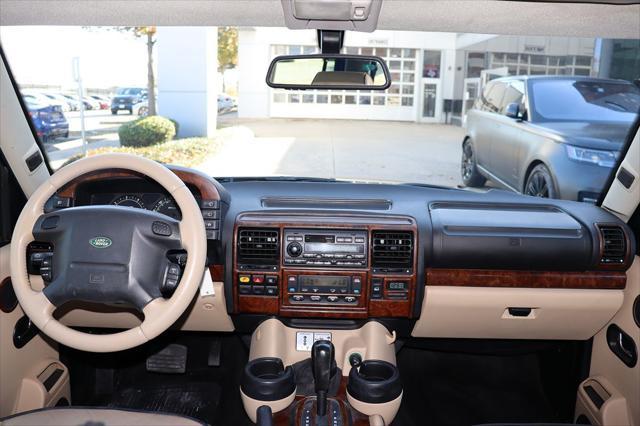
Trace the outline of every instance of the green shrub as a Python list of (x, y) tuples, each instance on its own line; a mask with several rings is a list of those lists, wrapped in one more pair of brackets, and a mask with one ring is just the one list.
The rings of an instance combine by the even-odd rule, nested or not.
[(168, 141), (174, 138), (176, 134), (176, 127), (172, 121), (166, 118), (159, 116), (147, 116), (124, 124), (120, 127), (118, 132), (121, 146), (128, 147), (140, 147), (151, 146)]
[(175, 133), (176, 138), (179, 134), (179, 123), (175, 120), (174, 119), (170, 119), (170, 121), (174, 124), (175, 132)]

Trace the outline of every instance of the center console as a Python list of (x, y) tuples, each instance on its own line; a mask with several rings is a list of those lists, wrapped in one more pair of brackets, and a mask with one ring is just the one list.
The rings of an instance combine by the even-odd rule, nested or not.
[(288, 317), (362, 318), (377, 317), (413, 317), (416, 297), (416, 223), (412, 218), (401, 216), (376, 217), (351, 215), (342, 217), (315, 215), (259, 214), (247, 213), (239, 216), (235, 225), (233, 283), (234, 312), (278, 315)]
[(289, 327), (276, 319), (269, 319), (260, 324), (252, 335), (249, 362), (244, 370), (240, 390), (242, 401), (249, 418), (261, 425), (383, 425), (391, 423), (399, 409), (402, 398), (402, 385), (395, 357), (395, 334), (378, 322), (371, 321), (356, 329), (347, 330), (317, 329), (304, 329)]

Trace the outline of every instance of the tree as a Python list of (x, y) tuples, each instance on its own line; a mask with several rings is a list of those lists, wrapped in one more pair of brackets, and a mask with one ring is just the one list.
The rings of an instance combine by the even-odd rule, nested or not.
[(107, 28), (107, 30), (113, 30), (121, 32), (128, 32), (137, 38), (146, 38), (147, 56), (147, 77), (148, 107), (149, 115), (156, 115), (155, 82), (155, 76), (153, 68), (153, 49), (156, 42), (156, 36), (157, 28), (154, 26), (144, 26), (140, 27), (132, 26), (117, 26)]
[(147, 56), (147, 75), (148, 109), (148, 115), (152, 116), (157, 114), (156, 110), (155, 87), (155, 76), (153, 68), (153, 49), (156, 42), (156, 37), (157, 28), (154, 26), (145, 26), (141, 27), (115, 27), (119, 31), (127, 31), (132, 33), (137, 38), (146, 38)]
[(237, 67), (238, 57), (238, 31), (236, 27), (218, 27), (218, 71), (223, 72), (227, 69)]

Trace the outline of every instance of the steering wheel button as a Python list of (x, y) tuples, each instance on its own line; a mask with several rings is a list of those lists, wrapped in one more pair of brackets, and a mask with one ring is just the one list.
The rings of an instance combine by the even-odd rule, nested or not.
[(48, 282), (52, 280), (52, 271), (51, 267), (41, 267), (40, 270), (40, 274), (43, 280)]
[(41, 225), (41, 228), (46, 230), (47, 229), (53, 229), (57, 227), (58, 225), (59, 220), (59, 216), (51, 216), (44, 219)]
[(171, 228), (167, 223), (158, 221), (154, 221), (152, 224), (152, 232), (157, 235), (165, 236), (169, 236), (173, 233), (172, 232)]
[(167, 274), (172, 275), (179, 276), (181, 271), (179, 265), (175, 264), (169, 264), (167, 271)]
[(167, 276), (166, 280), (165, 278), (165, 283), (164, 287), (168, 289), (172, 289), (176, 287), (178, 282), (178, 280), (177, 279), (170, 276)]

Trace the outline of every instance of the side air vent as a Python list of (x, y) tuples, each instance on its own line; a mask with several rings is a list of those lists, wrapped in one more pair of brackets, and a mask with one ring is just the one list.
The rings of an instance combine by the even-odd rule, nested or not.
[(412, 272), (413, 260), (413, 232), (373, 231), (372, 236), (372, 265), (374, 272), (381, 273), (408, 273)]
[(278, 269), (280, 245), (279, 240), (279, 229), (273, 229), (241, 228), (238, 232), (238, 246), (237, 250), (238, 260), (238, 267), (241, 269)]
[(619, 225), (598, 225), (601, 239), (602, 255), (600, 262), (602, 264), (624, 264), (627, 250), (627, 243), (624, 231)]

